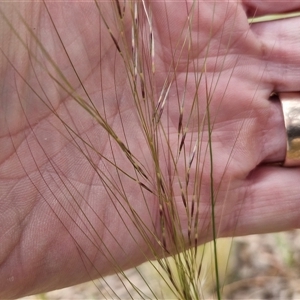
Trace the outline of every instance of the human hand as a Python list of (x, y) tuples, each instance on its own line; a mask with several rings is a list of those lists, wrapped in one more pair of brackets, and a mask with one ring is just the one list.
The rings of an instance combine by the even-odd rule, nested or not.
[[(268, 101), (272, 91), (298, 91), (300, 57), (297, 50), (300, 40), (298, 36), (299, 18), (249, 25), (247, 16), (297, 10), (300, 6), (297, 2), (280, 3), (244, 1), (240, 3), (220, 2), (173, 3), (149, 2), (147, 8), (152, 18), (151, 27), (140, 5), (140, 38), (136, 65), (132, 51), (131, 30), (132, 22), (128, 3), (123, 22), (116, 22), (116, 6), (106, 3), (52, 3), (44, 3), (1, 4), (1, 50), (0, 185), (1, 221), (0, 282), (0, 297), (17, 297), (63, 287), (122, 270), (167, 253), (175, 252), (179, 242), (184, 241), (187, 247), (213, 239), (213, 226), (217, 236), (231, 236), (291, 229), (299, 226), (297, 168), (289, 169), (269, 164), (284, 161), (286, 142), (280, 103)], [(150, 53), (152, 31), (155, 51)], [(113, 40), (102, 18), (107, 21)], [(123, 39), (119, 28), (125, 29)]]

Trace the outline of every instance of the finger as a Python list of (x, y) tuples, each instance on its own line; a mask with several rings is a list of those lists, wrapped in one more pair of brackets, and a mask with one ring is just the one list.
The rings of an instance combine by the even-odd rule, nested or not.
[[(300, 18), (294, 18), (283, 20), (257, 24), (253, 24), (251, 28), (261, 42), (261, 60), (265, 65), (263, 80), (265, 85), (271, 87), (270, 91), (284, 92), (299, 91), (299, 86), (298, 79), (300, 75), (300, 55), (297, 50), (300, 45), (300, 40), (298, 32), (300, 27)], [(267, 102), (265, 116), (266, 124), (261, 129), (260, 141), (262, 158), (261, 163), (272, 162), (281, 162), (285, 160), (286, 144), (286, 135), (283, 118), (282, 109), (279, 101), (275, 102)]]
[(265, 73), (267, 81), (273, 84), (277, 91), (295, 91), (299, 90), (299, 84), (298, 80), (300, 73), (300, 53), (298, 50), (300, 46), (300, 37), (299, 33), (300, 25), (300, 18), (291, 18), (293, 19), (288, 19), (257, 24), (253, 24), (251, 30), (256, 33), (261, 43), (261, 53), (267, 62)]
[(270, 14), (286, 13), (291, 12), (299, 11), (300, 9), (300, 4), (299, 0), (282, 1), (266, 0), (259, 0), (261, 1), (253, 0), (244, 0), (243, 3), (248, 16), (248, 17), (252, 17)]
[[(300, 27), (300, 18), (289, 19), (258, 24), (254, 24), (251, 28), (261, 42), (262, 54), (262, 63), (266, 62), (263, 78), (264, 84), (272, 89), (268, 92), (274, 91), (283, 92), (299, 91), (299, 84), (298, 79), (300, 75), (300, 55), (297, 50), (300, 46), (300, 40), (298, 32)], [(286, 145), (286, 136), (281, 105), (278, 100), (274, 102), (270, 101), (266, 102), (262, 96), (260, 101), (265, 103), (265, 116), (258, 122), (264, 126), (257, 125), (261, 130), (259, 135), (260, 151), (262, 157), (261, 163), (270, 162), (281, 162), (285, 159)], [(264, 119), (266, 123), (262, 123)]]
[(229, 216), (229, 222), (226, 226), (225, 235), (229, 235), (232, 230), (237, 235), (244, 235), (256, 233), (276, 232), (298, 228), (300, 227), (300, 187), (299, 183), (300, 175), (300, 168), (286, 168), (271, 166), (258, 167), (245, 182), (243, 197), (239, 199), (240, 203), (239, 209), (234, 211)]

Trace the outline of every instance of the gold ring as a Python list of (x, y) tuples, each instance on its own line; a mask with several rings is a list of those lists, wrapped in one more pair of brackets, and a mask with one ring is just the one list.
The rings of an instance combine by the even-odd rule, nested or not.
[(281, 103), (283, 112), (285, 127), (287, 135), (287, 147), (285, 160), (283, 163), (283, 167), (293, 167), (300, 166), (300, 92), (282, 92), (277, 94)]

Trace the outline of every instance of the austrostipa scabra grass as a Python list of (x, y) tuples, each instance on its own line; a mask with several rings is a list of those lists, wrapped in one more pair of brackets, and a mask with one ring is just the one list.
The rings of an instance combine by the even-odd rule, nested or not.
[[(4, 157), (14, 161), (14, 168), (9, 170), (11, 190), (21, 194), (26, 203), (14, 198), (20, 210), (19, 218), (28, 226), (21, 239), (16, 232), (11, 241), (22, 240), (22, 246), (31, 250), (22, 260), (12, 241), (4, 251), (10, 254), (10, 268), (16, 271), (16, 262), (22, 265), (20, 273), (14, 271), (10, 277), (12, 297), (58, 288), (102, 277), (99, 287), (100, 298), (121, 298), (105, 274), (116, 273), (129, 298), (152, 298), (205, 299), (203, 281), (213, 275), (215, 297), (221, 299), (222, 284), (219, 273), (217, 237), (223, 235), (222, 222), (234, 229), (243, 206), (240, 200), (233, 221), (226, 220), (226, 203), (235, 200), (234, 177), (243, 176), (243, 167), (234, 160), (235, 150), (242, 145), (245, 121), (240, 122), (224, 137), (226, 106), (241, 57), (232, 50), (241, 38), (234, 29), (242, 21), (244, 44), (251, 32), (244, 11), (238, 2), (225, 1), (219, 2), (181, 1), (177, 3), (148, 1), (100, 1), (78, 2), (66, 1), (62, 3), (44, 2), (4, 3), (1, 7), (1, 26), (5, 33), (1, 45), (2, 69), (9, 73), (3, 83), (2, 95), (11, 99), (2, 104), (6, 113), (3, 122), (8, 143)], [(154, 287), (149, 276), (138, 267), (135, 274), (140, 278), (139, 284), (132, 281), (124, 270), (135, 266), (147, 260), (159, 279), (160, 290)], [(205, 266), (204, 251), (196, 246), (212, 239), (214, 273)], [(230, 109), (233, 115), (241, 115), (244, 121), (252, 112), (249, 108), (255, 100), (255, 91), (240, 113)], [(33, 275), (22, 278), (29, 269)], [(258, 74), (262, 78), (265, 65)], [(11, 35), (8, 43), (7, 34)]]

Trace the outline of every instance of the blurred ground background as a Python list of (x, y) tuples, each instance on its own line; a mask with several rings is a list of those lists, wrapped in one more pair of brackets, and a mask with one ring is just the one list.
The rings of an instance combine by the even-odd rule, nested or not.
[[(300, 299), (300, 230), (272, 234), (256, 235), (231, 239), (227, 239), (219, 245), (219, 264), (221, 273), (226, 272), (225, 279), (225, 283), (222, 294), (224, 299), (228, 299), (232, 300), (237, 299), (272, 299), (277, 300)], [(76, 286), (39, 295), (22, 298), (22, 300), (56, 300), (79, 299), (142, 299), (143, 297), (129, 284), (128, 280), (120, 280), (119, 276), (114, 275), (101, 280), (87, 283)], [(132, 269), (125, 272), (131, 282), (147, 295), (145, 299), (153, 299), (148, 287), (139, 274), (139, 272), (144, 276), (151, 287), (159, 296), (160, 290), (164, 289), (161, 278), (156, 274), (148, 263), (141, 266), (137, 269)], [(214, 285), (209, 278), (210, 267), (206, 267), (212, 262), (206, 261), (202, 272), (206, 272), (206, 276), (198, 287), (203, 290), (203, 299), (216, 299), (213, 291)], [(163, 299), (172, 299), (170, 295)]]

